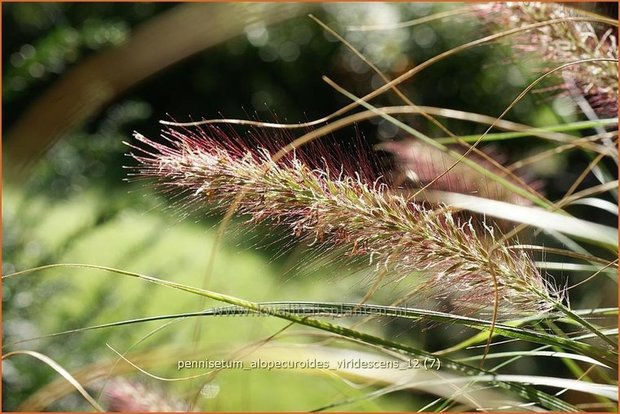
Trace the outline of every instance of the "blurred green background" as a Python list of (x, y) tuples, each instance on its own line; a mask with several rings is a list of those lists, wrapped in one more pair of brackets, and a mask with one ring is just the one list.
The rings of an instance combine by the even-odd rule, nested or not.
[[(219, 217), (184, 217), (167, 207), (168, 200), (144, 183), (125, 183), (128, 147), (122, 141), (130, 141), (133, 130), (155, 139), (159, 134), (159, 119), (244, 118), (295, 123), (321, 118), (350, 102), (320, 79), (324, 74), (359, 96), (381, 85), (381, 79), (351, 52), (306, 15), (312, 13), (343, 35), (392, 79), (417, 63), (486, 33), (469, 14), (409, 28), (364, 32), (346, 31), (349, 26), (391, 24), (463, 6), (452, 4), (380, 4), (232, 5), (157, 3), (4, 3), (3, 9), (3, 274), (51, 263), (91, 263), (134, 271), (202, 287)], [(3, 283), (3, 343), (105, 322), (201, 309), (200, 301), (189, 295), (102, 272), (70, 269), (46, 272)], [(369, 286), (368, 277), (340, 261), (322, 260), (320, 253), (309, 260), (306, 252), (283, 234), (268, 228), (248, 229), (236, 223), (219, 249), (208, 288), (250, 300), (297, 300), (354, 301), (362, 297)], [(401, 87), (416, 104), (464, 110), (496, 117), (536, 75), (527, 60), (515, 63), (506, 46), (495, 44), (473, 49), (431, 67)], [(286, 371), (277, 373), (224, 373), (218, 377), (219, 395), (198, 400), (203, 410), (310, 410), (364, 393), (334, 378), (321, 378)], [(107, 344), (122, 352), (161, 323), (150, 323), (95, 331), (28, 343), (9, 349), (34, 349), (50, 356), (71, 372), (114, 357)], [(269, 336), (286, 324), (267, 318), (215, 318), (204, 321), (201, 348), (208, 355)], [(14, 410), (37, 390), (58, 377), (43, 363), (21, 356), (3, 363), (3, 410)], [(561, 97), (545, 92), (529, 95), (507, 116), (511, 120), (540, 127), (578, 119), (575, 109)], [(532, 169), (546, 181), (548, 197), (564, 193), (589, 160), (570, 155)], [(364, 400), (339, 407), (346, 410), (417, 410), (428, 400), (403, 390), (374, 400)], [(368, 328), (377, 332), (400, 332), (398, 339), (432, 347), (446, 346), (458, 333), (445, 328), (431, 337), (417, 327), (383, 323)], [(334, 140), (360, 136), (371, 144), (404, 135), (387, 121), (374, 120), (335, 133)], [(191, 344), (195, 321), (181, 321), (149, 338), (138, 349)], [(56, 401), (47, 409), (82, 410), (89, 408), (74, 394)], [(530, 147), (514, 142), (503, 148), (511, 160), (541, 149), (542, 142)], [(445, 125), (461, 134), (481, 133), (485, 128), (471, 123), (446, 120)], [(442, 135), (419, 118), (409, 117), (407, 121), (430, 136)], [(173, 383), (171, 392), (183, 399), (192, 397), (193, 386)], [(152, 367), (159, 376), (177, 376), (174, 363)], [(396, 96), (384, 94), (377, 102), (383, 105), (401, 105)], [(217, 39), (218, 22), (230, 28), (227, 39)], [(88, 62), (107, 56), (107, 66), (95, 67)], [(115, 55), (115, 49), (132, 44), (128, 55)], [(184, 52), (185, 45), (194, 42), (195, 52)], [(147, 384), (155, 382), (143, 375), (134, 376)], [(141, 68), (140, 62), (151, 59), (150, 69)], [(177, 42), (169, 51), (164, 43)]]

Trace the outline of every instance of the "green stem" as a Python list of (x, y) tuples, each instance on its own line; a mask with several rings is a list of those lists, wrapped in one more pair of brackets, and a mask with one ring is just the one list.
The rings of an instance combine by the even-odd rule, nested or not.
[[(113, 268), (103, 266), (84, 264), (53, 264), (25, 270), (1, 277), (4, 278), (13, 277), (45, 269), (64, 267), (73, 267), (100, 270), (140, 279), (158, 285), (168, 287), (253, 310), (257, 312), (264, 313), (286, 320), (325, 331), (351, 339), (395, 351), (407, 357), (415, 356), (439, 360), (442, 366), (461, 372), (467, 375), (488, 375), (495, 377), (493, 373), (443, 357), (438, 357), (432, 353), (386, 339), (327, 322), (300, 316), (285, 312), (266, 310), (260, 304), (219, 293), (160, 279), (154, 277)], [(529, 386), (514, 382), (492, 381), (500, 387), (511, 390), (521, 397), (540, 404), (544, 407), (556, 411), (579, 411), (573, 406), (560, 399)]]
[[(586, 381), (590, 382), (594, 382), (575, 361), (567, 358), (561, 358), (566, 367), (572, 372), (575, 378), (588, 380)], [(555, 324), (551, 321), (546, 321), (546, 323), (553, 331), (556, 335), (561, 336), (565, 336), (565, 333)], [(595, 398), (600, 402), (607, 403), (611, 403), (612, 401), (602, 396), (596, 394)], [(552, 346), (552, 350), (560, 352), (563, 350), (556, 346)]]
[[(576, 321), (588, 330), (597, 336), (602, 339), (611, 346), (611, 349), (616, 350), (617, 348), (617, 343), (606, 335), (605, 335), (598, 329), (593, 325), (583, 318), (572, 311), (561, 303), (560, 302), (549, 299), (553, 302), (557, 309), (558, 309), (564, 313), (570, 318)], [(617, 354), (617, 350), (613, 352)]]
[(446, 137), (436, 138), (435, 141), (441, 144), (449, 144), (456, 143), (461, 140), (468, 143), (480, 141), (480, 142), (491, 141), (499, 141), (534, 136), (541, 133), (550, 132), (566, 132), (592, 128), (610, 126), (618, 124), (618, 118), (588, 121), (575, 122), (567, 124), (538, 128), (534, 128), (530, 130), (517, 132), (492, 133), (486, 134), (481, 140), (479, 134), (475, 135), (466, 135), (458, 137)]

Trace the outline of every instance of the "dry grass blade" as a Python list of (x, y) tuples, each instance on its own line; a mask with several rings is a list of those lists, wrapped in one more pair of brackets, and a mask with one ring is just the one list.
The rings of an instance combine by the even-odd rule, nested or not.
[(105, 411), (71, 374), (53, 360), (47, 356), (35, 351), (22, 350), (20, 351), (14, 351), (3, 355), (2, 360), (19, 355), (27, 355), (38, 359), (48, 365), (64, 378), (74, 389), (78, 391), (87, 402), (96, 410), (101, 412)]

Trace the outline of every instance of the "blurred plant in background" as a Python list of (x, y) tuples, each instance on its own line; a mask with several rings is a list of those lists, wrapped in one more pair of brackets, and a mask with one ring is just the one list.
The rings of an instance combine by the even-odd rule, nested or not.
[[(444, 151), (411, 144), (417, 155), (407, 158), (407, 139), (416, 132), (461, 154), (493, 124), (497, 127), (484, 137), (484, 154), (506, 167), (504, 171), (473, 154), (469, 158), (497, 176), (508, 173), (511, 185), (532, 184), (531, 199), (561, 201), (565, 212), (607, 229), (617, 227), (616, 127), (614, 106), (617, 100), (617, 62), (580, 64), (542, 80), (502, 118), (496, 119), (528, 85), (546, 71), (572, 60), (596, 57), (615, 59), (617, 29), (601, 17), (544, 5), (534, 11), (521, 4), (468, 5), (419, 3), (234, 4), (116, 3), (3, 3), (3, 275), (52, 263), (85, 263), (123, 269), (256, 302), (304, 301), (306, 310), (327, 302), (393, 304), (397, 298), (416, 298), (411, 308), (451, 310), (450, 298), (419, 299), (405, 276), (396, 282), (378, 279), (367, 257), (351, 257), (328, 247), (307, 246), (283, 229), (262, 225), (247, 229), (243, 218), (234, 220), (222, 240), (216, 233), (222, 215), (203, 217), (204, 210), (184, 210), (185, 200), (162, 194), (147, 183), (126, 182), (127, 146), (134, 129), (155, 140), (161, 131), (155, 120), (189, 121), (210, 118), (234, 118), (297, 124), (321, 118), (352, 102), (321, 79), (324, 74), (353, 95), (363, 96), (402, 75), (441, 54), (495, 33), (554, 18), (589, 16), (592, 20), (544, 27), (495, 39), (439, 60), (397, 87), (402, 94), (422, 108), (397, 110), (404, 102), (396, 93), (385, 93), (371, 101), (373, 107), (390, 109), (414, 131), (405, 131), (387, 116), (368, 116), (353, 127), (331, 128), (318, 151), (331, 151), (354, 167), (369, 161), (359, 153), (375, 145), (394, 154), (378, 153), (379, 170), (408, 191), (429, 183), (457, 160)], [(500, 326), (483, 372), (477, 370), (491, 323), (426, 313), (391, 314), (359, 326), (360, 318), (329, 319), (335, 324), (360, 330), (376, 339), (344, 335), (358, 345), (326, 336), (332, 342), (316, 343), (316, 331), (275, 318), (186, 317), (160, 329), (166, 320), (123, 325), (15, 344), (21, 340), (116, 321), (166, 314), (181, 315), (223, 305), (213, 298), (201, 304), (185, 293), (90, 269), (60, 268), (37, 275), (3, 280), (3, 353), (18, 349), (36, 350), (56, 360), (95, 396), (105, 387), (100, 402), (113, 410), (131, 393), (143, 395), (146, 406), (209, 410), (443, 410), (507, 406), (510, 411), (525, 409), (523, 397), (555, 409), (617, 410), (607, 388), (617, 380), (616, 367), (603, 368), (617, 353), (600, 338), (581, 340), (572, 337), (595, 333), (557, 308), (548, 319), (510, 321), (514, 330)], [(545, 227), (521, 232), (518, 240), (546, 248), (531, 255), (543, 278), (555, 286), (568, 287), (570, 306), (589, 321), (603, 337), (614, 336), (617, 249), (593, 237), (581, 239)], [(420, 369), (405, 374), (379, 370), (340, 370), (337, 375), (314, 376), (302, 371), (214, 371), (192, 381), (164, 382), (149, 378), (118, 357), (114, 349), (145, 370), (165, 378), (205, 373), (176, 371), (177, 358), (204, 359), (352, 358), (391, 360), (415, 348), (449, 362), (438, 374)], [(86, 410), (89, 406), (62, 377), (40, 361), (21, 355), (3, 360), (3, 410)], [(429, 189), (473, 194), (458, 178), (483, 189), (474, 195), (502, 199), (517, 204), (535, 205), (483, 173), (466, 180), (468, 167), (462, 163)], [(231, 136), (259, 135), (273, 152), (310, 128), (280, 130), (231, 126)], [(549, 399), (521, 381), (552, 375), (569, 391)], [(578, 47), (555, 41), (567, 34), (588, 34)], [(521, 380), (483, 379), (491, 373), (530, 376)], [(559, 48), (560, 56), (537, 56), (542, 44)], [(499, 223), (504, 233), (515, 227), (515, 214), (508, 225)], [(308, 12), (335, 32), (331, 33), (308, 17)], [(599, 85), (598, 68), (604, 68), (606, 85)], [(438, 119), (441, 126), (417, 114), (421, 111)], [(456, 387), (447, 391), (437, 375)], [(568, 79), (582, 88), (562, 88)], [(579, 70), (592, 76), (581, 83)], [(497, 383), (512, 393), (498, 393)], [(479, 385), (463, 386), (473, 378)], [(599, 390), (586, 381), (603, 384)]]

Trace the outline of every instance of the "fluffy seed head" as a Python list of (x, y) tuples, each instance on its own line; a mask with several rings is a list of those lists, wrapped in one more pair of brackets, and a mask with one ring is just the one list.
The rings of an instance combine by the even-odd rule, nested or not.
[(134, 135), (139, 142), (131, 156), (139, 162), (135, 175), (155, 178), (161, 188), (185, 195), (186, 203), (212, 205), (224, 210), (243, 191), (238, 212), (251, 218), (254, 223), (266, 220), (288, 228), (296, 236), (317, 245), (346, 247), (351, 255), (365, 255), (378, 268), (386, 269), (400, 279), (419, 271), (425, 275), (425, 286), (443, 297), (448, 297), (469, 313), (487, 311), (492, 308), (494, 295), (493, 274), (497, 282), (501, 301), (500, 314), (513, 317), (514, 313), (549, 312), (553, 306), (547, 298), (558, 298), (558, 293), (547, 284), (527, 256), (502, 246), (492, 250), (492, 228), (485, 226), (483, 238), (470, 222), (462, 223), (446, 209), (432, 210), (414, 202), (404, 195), (391, 192), (381, 178), (372, 180), (365, 174), (331, 168), (325, 157), (315, 156), (312, 168), (298, 152), (276, 162), (265, 147), (243, 145), (229, 139), (218, 129), (192, 131), (169, 129), (164, 134), (168, 144), (157, 143), (139, 134)]
[[(601, 58), (618, 60), (617, 33), (615, 28), (605, 27), (598, 32), (593, 25), (586, 21), (567, 21), (540, 27), (510, 38), (512, 49), (522, 52), (519, 58), (523, 59), (523, 53), (535, 54), (549, 67), (543, 68), (549, 70), (564, 63), (572, 62), (582, 59)], [(578, 89), (600, 116), (616, 116), (618, 95), (618, 62), (590, 62), (572, 66), (561, 72), (564, 80), (562, 89)], [(555, 3), (529, 2), (496, 2), (476, 5), (472, 8), (485, 24), (495, 30), (506, 30), (523, 27), (535, 23), (580, 16), (577, 11)]]

